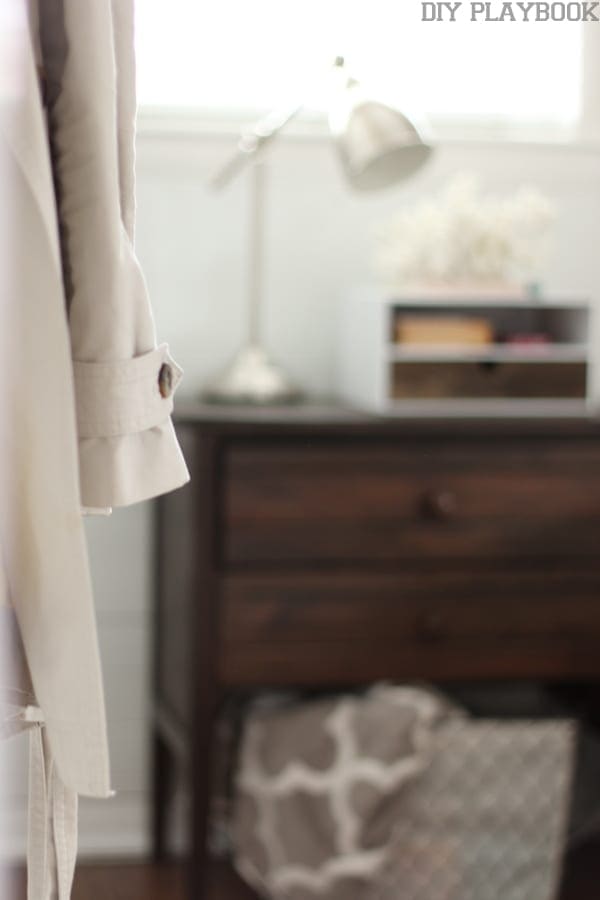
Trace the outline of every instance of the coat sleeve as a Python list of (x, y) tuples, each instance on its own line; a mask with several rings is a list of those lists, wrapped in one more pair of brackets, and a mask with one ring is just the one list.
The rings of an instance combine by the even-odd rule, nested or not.
[(133, 0), (45, 0), (40, 5), (40, 35), (45, 70), (47, 114), (56, 192), (75, 384), (82, 505), (99, 508), (131, 504), (177, 488), (189, 479), (171, 421), (174, 394), (182, 374), (164, 344), (157, 344), (147, 289), (134, 249), (134, 168), (135, 70), (133, 39)]

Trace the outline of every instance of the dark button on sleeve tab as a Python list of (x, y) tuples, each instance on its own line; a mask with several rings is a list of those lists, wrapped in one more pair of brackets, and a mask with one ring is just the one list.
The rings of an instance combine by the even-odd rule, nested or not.
[(158, 384), (160, 393), (163, 398), (167, 398), (171, 396), (173, 389), (173, 372), (171, 367), (168, 363), (164, 363), (160, 369), (158, 377)]

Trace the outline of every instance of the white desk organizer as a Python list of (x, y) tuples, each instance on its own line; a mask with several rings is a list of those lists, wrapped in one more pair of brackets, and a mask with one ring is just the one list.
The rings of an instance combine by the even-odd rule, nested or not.
[[(592, 309), (590, 302), (572, 297), (538, 300), (525, 297), (444, 297), (416, 294), (384, 297), (373, 291), (362, 291), (348, 299), (342, 311), (339, 386), (342, 397), (348, 403), (383, 415), (504, 416), (577, 416), (594, 413), (597, 409), (591, 373)], [(492, 327), (495, 342), (482, 345), (401, 344), (395, 338), (397, 320), (402, 316), (435, 316), (485, 319)], [(509, 343), (505, 340), (510, 334), (546, 334), (551, 341), (545, 344)]]

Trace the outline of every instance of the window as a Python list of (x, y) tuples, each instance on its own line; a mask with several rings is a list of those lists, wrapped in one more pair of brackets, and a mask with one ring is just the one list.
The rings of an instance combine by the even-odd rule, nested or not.
[(315, 112), (326, 108), (329, 63), (339, 54), (345, 55), (350, 68), (363, 82), (410, 113), (421, 112), (434, 121), (487, 121), (490, 125), (509, 122), (569, 127), (577, 122), (581, 110), (583, 25), (575, 22), (470, 22), (468, 3), (457, 22), (423, 22), (421, 0), (188, 0), (137, 0), (138, 71), (140, 104), (156, 108), (188, 108), (249, 114), (299, 101)]

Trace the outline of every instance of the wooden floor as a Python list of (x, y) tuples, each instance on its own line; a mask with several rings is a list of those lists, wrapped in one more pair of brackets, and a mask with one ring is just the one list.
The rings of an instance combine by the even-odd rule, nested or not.
[[(160, 865), (132, 863), (82, 865), (78, 867), (72, 900), (186, 900), (182, 867), (176, 864)], [(600, 854), (596, 846), (574, 854), (567, 868), (560, 900), (600, 900)], [(255, 895), (247, 889), (229, 869), (224, 867), (214, 867), (210, 900), (255, 900)], [(0, 900), (25, 900), (25, 878), (22, 870), (5, 873), (5, 878), (0, 877)]]
[[(185, 879), (182, 866), (175, 864), (160, 865), (135, 863), (121, 863), (115, 864), (80, 864), (77, 869), (72, 900), (188, 900), (184, 888)], [(256, 900), (256, 895), (247, 888), (228, 867), (215, 866), (211, 878), (210, 900)], [(26, 900), (25, 875), (21, 869), (0, 873), (0, 900)]]

